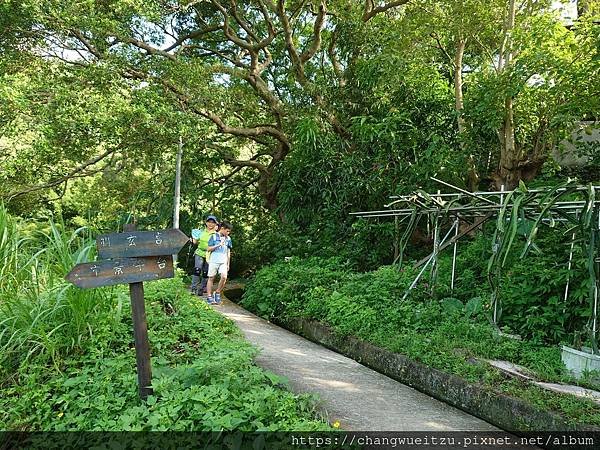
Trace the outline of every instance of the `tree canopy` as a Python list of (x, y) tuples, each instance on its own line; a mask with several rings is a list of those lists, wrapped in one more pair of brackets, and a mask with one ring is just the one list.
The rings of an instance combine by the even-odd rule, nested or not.
[(549, 151), (583, 119), (596, 121), (600, 111), (599, 2), (587, 1), (577, 22), (567, 29), (548, 2), (503, 0), (394, 1), (312, 0), (191, 0), (113, 1), (3, 0), (0, 5), (1, 29), (0, 89), (2, 168), (0, 194), (18, 212), (63, 198), (62, 208), (78, 202), (111, 218), (124, 203), (128, 210), (164, 218), (168, 199), (163, 187), (171, 182), (178, 137), (184, 141), (184, 197), (191, 212), (213, 208), (224, 199), (244, 208), (250, 205), (278, 213), (278, 219), (302, 225), (318, 218), (344, 217), (349, 209), (382, 202), (387, 195), (425, 184), (434, 173), (470, 189), (534, 179), (549, 163)]

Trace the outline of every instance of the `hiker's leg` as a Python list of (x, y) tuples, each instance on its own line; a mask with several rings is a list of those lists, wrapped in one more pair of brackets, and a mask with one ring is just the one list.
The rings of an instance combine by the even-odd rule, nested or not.
[(213, 285), (213, 281), (214, 277), (210, 277), (209, 275), (207, 283), (207, 297), (210, 298), (212, 294)]
[(192, 280), (191, 289), (192, 293), (197, 293), (198, 291), (200, 280), (201, 272), (202, 270), (203, 258), (195, 254), (194, 259), (194, 271), (192, 276)]
[(224, 287), (227, 280), (227, 266), (226, 264), (222, 264), (219, 268), (220, 280), (217, 288), (217, 292), (221, 293)]
[(207, 290), (207, 294), (208, 298), (210, 298), (212, 294), (214, 278), (217, 273), (218, 268), (216, 264), (210, 263), (209, 264), (208, 275)]
[(208, 270), (209, 264), (206, 260), (205, 258), (201, 258), (202, 260), (202, 267), (201, 274), (202, 278), (200, 286), (199, 293), (203, 293), (203, 292), (207, 291), (208, 274)]

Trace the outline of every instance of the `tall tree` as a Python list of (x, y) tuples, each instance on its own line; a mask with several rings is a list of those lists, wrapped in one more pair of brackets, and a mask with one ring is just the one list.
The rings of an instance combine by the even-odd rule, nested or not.
[[(302, 1), (298, 0), (213, 0), (200, 2), (164, 0), (145, 2), (96, 1), (67, 3), (48, 0), (32, 0), (26, 3), (8, 1), (11, 16), (22, 19), (6, 27), (4, 36), (16, 36), (16, 41), (5, 44), (31, 50), (30, 55), (61, 60), (78, 78), (93, 82), (86, 76), (90, 67), (103, 68), (141, 90), (149, 86), (196, 119), (210, 121), (215, 132), (211, 138), (210, 148), (234, 171), (246, 168), (255, 172), (258, 190), (269, 210), (277, 206), (277, 184), (274, 179), (275, 170), (291, 150), (291, 135), (298, 117), (295, 110), (312, 106), (339, 136), (348, 137), (347, 126), (323, 96), (319, 84), (320, 70), (328, 69), (323, 47), (324, 35), (335, 26), (336, 16), (325, 0)], [(352, 1), (337, 1), (332, 7), (350, 10), (366, 21), (407, 1), (365, 2), (362, 11)]]

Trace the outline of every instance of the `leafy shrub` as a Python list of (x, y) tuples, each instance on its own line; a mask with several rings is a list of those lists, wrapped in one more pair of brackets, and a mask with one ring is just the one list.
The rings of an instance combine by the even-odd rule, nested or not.
[[(403, 353), (442, 369), (459, 366), (468, 373), (479, 373), (464, 362), (470, 357), (502, 359), (532, 365), (534, 350), (542, 348), (534, 341), (525, 343), (499, 336), (496, 329), (489, 324), (485, 312), (485, 301), (480, 297), (471, 297), (465, 300), (454, 297), (445, 297), (439, 300), (431, 296), (424, 282), (412, 291), (406, 300), (401, 299), (414, 277), (415, 269), (398, 271), (397, 267), (385, 266), (368, 273), (350, 273), (340, 270), (335, 261), (313, 258), (306, 261), (295, 260), (270, 266), (259, 271), (244, 293), (243, 305), (269, 318), (284, 320), (296, 317), (304, 317), (324, 322), (343, 335), (353, 335)], [(554, 367), (549, 371), (555, 378), (562, 375), (559, 352), (542, 352), (535, 367)]]
[[(516, 254), (511, 255), (510, 262), (500, 282), (500, 294), (502, 301), (503, 314), (502, 321), (520, 335), (537, 342), (556, 343), (574, 340), (574, 336), (583, 329), (589, 317), (589, 281), (584, 257), (579, 245), (574, 246), (573, 265), (570, 273), (567, 266), (569, 258), (570, 240), (556, 230), (543, 228), (537, 240), (538, 252), (522, 259)], [(568, 300), (564, 300), (565, 287), (568, 279), (570, 286)]]
[(326, 258), (336, 258), (348, 265), (361, 271), (370, 270), (382, 264), (391, 263), (395, 239), (393, 225), (388, 222), (377, 223), (361, 219), (349, 225), (332, 219), (325, 220), (323, 224), (312, 224), (302, 229), (288, 225), (273, 224), (254, 236), (250, 241), (244, 242), (243, 252), (238, 256), (243, 260), (242, 264), (248, 265), (255, 269), (270, 263), (280, 262), (293, 257), (307, 259), (313, 257)]
[(243, 305), (252, 310), (262, 317), (269, 319), (276, 316), (281, 316), (282, 312), (293, 311), (297, 313), (303, 310), (304, 297), (314, 288), (326, 288), (331, 289), (347, 278), (347, 267), (341, 259), (335, 258), (324, 259), (314, 257), (304, 260), (297, 258), (291, 258), (285, 262), (266, 267), (257, 273), (255, 277), (247, 287), (243, 300)]

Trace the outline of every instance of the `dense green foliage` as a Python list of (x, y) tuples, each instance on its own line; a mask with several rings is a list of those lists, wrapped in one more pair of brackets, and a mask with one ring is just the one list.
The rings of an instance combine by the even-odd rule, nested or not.
[[(61, 209), (68, 224), (115, 229), (134, 215), (141, 225), (167, 225), (171, 216), (171, 199), (175, 154), (180, 136), (184, 144), (182, 228), (189, 229), (209, 210), (238, 223), (243, 245), (268, 224), (286, 224), (301, 232), (314, 233), (327, 222), (336, 223), (332, 235), (349, 235), (348, 211), (382, 205), (390, 194), (431, 186), (429, 178), (433, 174), (464, 187), (486, 189), (498, 180), (502, 127), (508, 97), (513, 101), (515, 152), (525, 179), (560, 171), (549, 154), (583, 120), (596, 121), (599, 113), (598, 26), (594, 24), (600, 9), (598, 1), (588, 1), (576, 26), (566, 29), (547, 1), (522, 1), (516, 13), (514, 33), (504, 29), (509, 0), (378, 2), (382, 8), (354, 0), (274, 1), (263, 0), (194, 2), (187, 1), (57, 3), (49, 0), (13, 1), (1, 2), (2, 19), (0, 79), (0, 147), (3, 151), (0, 194), (14, 213), (30, 217)], [(501, 68), (498, 59), (509, 37), (512, 60)], [(569, 172), (596, 179), (587, 168), (571, 168)], [(248, 247), (239, 248), (244, 256), (254, 252)]]
[[(544, 253), (522, 259), (518, 257), (518, 248), (507, 263), (507, 267), (501, 277), (499, 284), (499, 295), (501, 299), (501, 312), (500, 325), (507, 330), (518, 334), (534, 342), (550, 344), (567, 343), (577, 346), (581, 344), (583, 331), (590, 317), (588, 279), (583, 257), (580, 249), (576, 249), (570, 273), (567, 268), (569, 245), (560, 234), (552, 230), (544, 230), (544, 236), (538, 240), (539, 247)], [(474, 242), (459, 246), (456, 270), (457, 274), (455, 290), (450, 291), (451, 257), (446, 254), (440, 261), (438, 288), (435, 293), (439, 298), (448, 297), (458, 298), (464, 303), (473, 298), (477, 298), (484, 302), (489, 302), (491, 295), (491, 288), (486, 275), (488, 261), (491, 255), (491, 241), (480, 235)], [(568, 300), (564, 301), (564, 295), (567, 276), (570, 276), (570, 289)]]
[(92, 257), (92, 241), (83, 229), (67, 232), (62, 224), (54, 222), (26, 225), (7, 214), (4, 208), (0, 207), (0, 262), (1, 266), (0, 301), (0, 384), (8, 377), (13, 376), (21, 364), (26, 364), (34, 358), (40, 363), (44, 361), (57, 361), (67, 353), (81, 348), (82, 342), (93, 333), (93, 325), (99, 318), (108, 320), (108, 292), (103, 290), (83, 291), (66, 282), (64, 277), (76, 263), (88, 260)]
[[(522, 365), (534, 371), (538, 378), (549, 381), (573, 381), (565, 372), (558, 347), (549, 347), (528, 339), (521, 341), (502, 336), (489, 322), (489, 305), (479, 297), (473, 296), (474, 273), (464, 272), (460, 282), (465, 290), (456, 290), (456, 296), (468, 295), (463, 301), (455, 297), (445, 297), (443, 291), (432, 297), (427, 283), (421, 283), (405, 301), (400, 299), (416, 273), (410, 269), (399, 271), (394, 266), (385, 266), (370, 273), (351, 273), (339, 259), (311, 258), (307, 260), (294, 259), (262, 269), (248, 286), (241, 304), (264, 317), (284, 321), (300, 317), (317, 320), (326, 324), (342, 335), (352, 335), (380, 346), (408, 356), (433, 367), (459, 375), (473, 382), (481, 382), (490, 388), (506, 392), (520, 392), (525, 397), (535, 397), (548, 407), (558, 410), (574, 421), (582, 420), (581, 414), (585, 411), (585, 422), (600, 424), (600, 408), (592, 402), (540, 392), (534, 388), (516, 388), (484, 363), (484, 359), (501, 359)], [(548, 332), (536, 328), (533, 335), (539, 337), (543, 334)], [(528, 319), (524, 317), (519, 325), (525, 331)]]
[(276, 375), (262, 371), (252, 363), (256, 352), (242, 337), (235, 325), (186, 292), (181, 278), (146, 283), (145, 294), (152, 359), (154, 394), (143, 403), (138, 397), (135, 356), (129, 296), (126, 287), (83, 290), (66, 283), (64, 276), (75, 264), (91, 257), (91, 246), (81, 230), (71, 235), (54, 222), (36, 227), (19, 222), (0, 208), (0, 224), (2, 271), (0, 297), (0, 429), (25, 431), (144, 430), (244, 430), (322, 430), (328, 427), (325, 422), (314, 419), (313, 401), (307, 397), (293, 395), (284, 388), (285, 381)]
[[(173, 431), (206, 430), (325, 430), (327, 424), (313, 420), (314, 411), (308, 398), (295, 396), (280, 387), (283, 380), (254, 366), (252, 359), (256, 352), (243, 339), (234, 324), (187, 294), (179, 279), (147, 283), (146, 293), (149, 334), (152, 349), (153, 379), (154, 394), (141, 403), (138, 397), (129, 307), (122, 309), (114, 321), (96, 325), (94, 335), (80, 352), (66, 357), (59, 362), (60, 372), (50, 371), (36, 361), (23, 365), (13, 383), (0, 387), (0, 428), (17, 430), (169, 430)], [(111, 304), (128, 301), (125, 288), (115, 292)], [(162, 305), (165, 300), (175, 305), (177, 312), (172, 315), (165, 315)]]
[[(577, 346), (586, 341), (584, 331), (590, 319), (589, 290), (590, 281), (586, 270), (585, 257), (581, 248), (575, 245), (571, 271), (566, 268), (569, 257), (570, 241), (554, 229), (542, 229), (536, 242), (540, 253), (519, 258), (519, 247), (526, 244), (522, 236), (516, 237), (515, 248), (505, 265), (505, 269), (501, 274), (498, 289), (501, 300), (500, 324), (504, 330), (518, 334), (534, 342), (550, 344), (567, 343)], [(324, 266), (326, 270), (330, 267), (335, 271), (320, 271), (319, 266), (324, 259), (302, 266), (279, 264), (272, 267), (274, 271), (285, 279), (293, 276), (286, 273), (287, 268), (293, 270), (294, 283), (309, 283), (313, 277), (325, 276), (328, 283), (335, 287), (337, 282), (342, 283), (354, 270), (369, 271), (363, 275), (368, 281), (371, 271), (389, 256), (374, 252), (379, 239), (392, 239), (385, 234), (386, 227), (371, 225), (367, 240), (359, 241), (360, 233), (356, 233), (352, 239), (341, 246), (335, 239), (331, 244), (323, 237), (311, 243), (306, 235), (291, 241), (282, 237), (277, 240), (280, 245), (273, 251), (276, 261), (295, 255), (296, 262), (314, 257), (327, 258), (336, 257)], [(427, 273), (408, 298), (418, 302), (424, 299), (454, 299), (464, 305), (471, 304), (487, 305), (489, 309), (492, 288), (488, 276), (488, 262), (492, 254), (492, 242), (490, 237), (493, 233), (493, 224), (487, 224), (483, 233), (470, 240), (461, 241), (457, 251), (455, 288), (451, 290), (452, 255), (450, 250), (440, 254), (438, 264), (438, 278), (433, 289)], [(407, 261), (401, 271), (403, 277), (394, 294), (399, 301), (418, 272), (412, 268), (412, 261)], [(272, 303), (266, 300), (252, 307), (267, 317), (271, 314), (277, 316), (281, 311), (276, 300)], [(564, 301), (564, 292), (568, 275), (570, 280), (569, 297)], [(419, 254), (418, 249), (409, 249), (409, 255)], [(280, 291), (283, 299), (287, 294), (284, 286)], [(292, 283), (292, 291), (300, 288)]]

